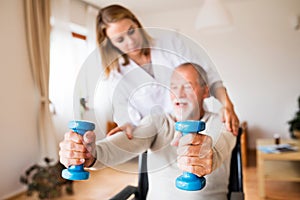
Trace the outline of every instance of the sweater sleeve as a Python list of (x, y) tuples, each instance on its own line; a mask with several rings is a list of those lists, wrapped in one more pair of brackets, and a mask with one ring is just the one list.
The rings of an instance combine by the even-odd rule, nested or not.
[(97, 141), (96, 145), (97, 161), (93, 167), (95, 169), (101, 168), (105, 166), (112, 166), (117, 165), (123, 163), (132, 158), (136, 157), (136, 156), (150, 148), (152, 143), (155, 139), (157, 135), (157, 128), (155, 124), (157, 119), (153, 116), (148, 116), (143, 119), (140, 124), (133, 132), (133, 139), (129, 140), (124, 132), (120, 132), (116, 134), (99, 141)]
[(217, 169), (224, 161), (226, 159), (231, 156), (232, 151), (236, 143), (236, 136), (235, 136), (230, 132), (226, 131), (224, 126), (224, 128), (221, 133), (219, 138), (213, 148), (213, 170)]

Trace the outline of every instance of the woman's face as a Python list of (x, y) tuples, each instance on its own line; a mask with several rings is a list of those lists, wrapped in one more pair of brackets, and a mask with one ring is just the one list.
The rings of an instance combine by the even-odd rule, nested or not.
[(109, 23), (107, 28), (106, 29), (106, 33), (108, 37), (114, 46), (124, 53), (126, 53), (129, 57), (137, 55), (141, 52), (141, 49), (143, 45), (143, 38), (138, 27), (138, 25), (131, 20), (129, 19), (123, 19), (121, 20), (113, 23)]

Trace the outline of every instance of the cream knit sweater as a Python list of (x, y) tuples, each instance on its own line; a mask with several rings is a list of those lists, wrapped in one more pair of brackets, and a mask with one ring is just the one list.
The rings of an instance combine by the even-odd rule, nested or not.
[(100, 168), (106, 166), (113, 166), (124, 162), (135, 157), (148, 149), (148, 166), (149, 188), (147, 199), (154, 200), (181, 200), (185, 199), (192, 200), (219, 200), (226, 199), (230, 167), (231, 152), (235, 144), (236, 137), (225, 129), (224, 125), (217, 114), (210, 113), (206, 113), (201, 120), (206, 122), (206, 129), (203, 133), (212, 137), (213, 143), (213, 172), (206, 176), (206, 184), (205, 188), (199, 191), (185, 191), (175, 188), (175, 179), (183, 173), (177, 166), (176, 160), (177, 156), (176, 151), (176, 147), (169, 145), (174, 138), (175, 130), (174, 126), (175, 122), (171, 115), (149, 116), (144, 118), (141, 123), (134, 131), (132, 140), (129, 140), (125, 134), (121, 132), (97, 142), (97, 161), (93, 168)]

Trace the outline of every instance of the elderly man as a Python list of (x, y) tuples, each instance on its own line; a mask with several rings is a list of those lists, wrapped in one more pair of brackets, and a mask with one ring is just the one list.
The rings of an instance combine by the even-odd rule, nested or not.
[[(149, 190), (147, 199), (176, 199), (180, 200), (185, 199), (219, 199), (226, 199), (230, 164), (230, 156), (236, 140), (234, 135), (226, 131), (224, 124), (222, 124), (217, 111), (213, 112), (206, 111), (203, 105), (204, 101), (209, 95), (209, 91), (206, 82), (206, 76), (205, 72), (198, 64), (186, 63), (177, 67), (172, 75), (170, 88), (171, 98), (173, 105), (174, 111), (173, 115), (158, 115), (145, 117), (140, 124), (133, 132), (133, 139), (129, 140), (125, 134), (117, 134), (99, 141), (95, 142), (95, 133), (90, 131), (86, 133), (83, 137), (72, 132), (66, 133), (64, 139), (60, 144), (60, 162), (66, 166), (83, 164), (87, 167), (99, 168), (105, 166), (110, 166), (122, 163), (130, 159), (147, 150), (148, 150), (148, 164)], [(206, 185), (204, 189), (197, 191), (188, 191), (180, 190), (175, 187), (175, 180), (182, 172), (182, 170), (190, 172), (200, 176), (206, 175)], [(181, 121), (184, 120), (200, 120), (206, 122), (206, 130), (198, 134), (189, 134), (183, 137), (175, 131), (174, 125), (176, 121)]]

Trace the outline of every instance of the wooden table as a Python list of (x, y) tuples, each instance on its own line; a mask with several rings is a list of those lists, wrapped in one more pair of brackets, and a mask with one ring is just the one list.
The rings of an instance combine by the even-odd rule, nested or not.
[(274, 153), (264, 153), (258, 150), (258, 146), (270, 145), (274, 144), (274, 139), (258, 139), (256, 142), (257, 159), (258, 181), (258, 185), (259, 195), (262, 199), (266, 196), (265, 189), (265, 180), (280, 181), (289, 181), (300, 182), (300, 140), (281, 140), (281, 144), (286, 143), (298, 146), (298, 151), (294, 152)]

